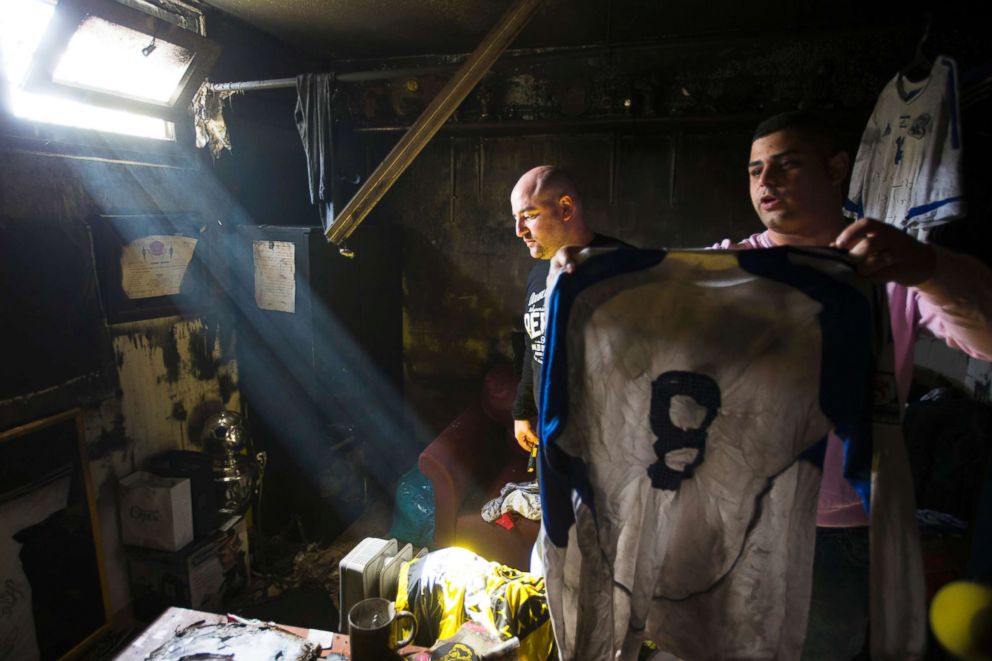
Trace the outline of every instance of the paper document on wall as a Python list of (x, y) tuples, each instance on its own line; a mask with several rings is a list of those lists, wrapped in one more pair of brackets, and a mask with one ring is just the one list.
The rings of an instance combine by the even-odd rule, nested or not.
[(253, 244), (254, 276), (256, 305), (261, 309), (295, 313), (295, 244), (291, 242), (264, 240), (255, 240)]
[(133, 241), (123, 247), (121, 258), (122, 289), (129, 299), (139, 299), (179, 294), (186, 273), (197, 243), (197, 239), (183, 236), (151, 235)]

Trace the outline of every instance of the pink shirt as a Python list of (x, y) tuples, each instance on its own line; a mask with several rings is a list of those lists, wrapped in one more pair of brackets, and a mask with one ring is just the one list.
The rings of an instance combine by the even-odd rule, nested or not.
[[(951, 346), (981, 360), (992, 360), (992, 271), (978, 259), (933, 246), (937, 254), (936, 267), (931, 279), (914, 287), (907, 287), (893, 283), (887, 285), (894, 354), (896, 384), (900, 403), (905, 404), (912, 379), (914, 346), (921, 327)], [(868, 525), (869, 521), (858, 495), (843, 477), (843, 445), (832, 431), (829, 436), (824, 460), (816, 525), (823, 527), (848, 527)], [(746, 249), (775, 247), (767, 231), (751, 236), (736, 244), (726, 240), (713, 247), (724, 249)]]

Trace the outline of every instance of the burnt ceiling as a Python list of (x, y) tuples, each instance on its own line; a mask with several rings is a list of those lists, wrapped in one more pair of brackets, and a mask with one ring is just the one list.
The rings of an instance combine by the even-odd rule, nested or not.
[[(560, 47), (666, 40), (716, 34), (776, 35), (801, 30), (832, 28), (853, 25), (925, 22), (924, 15), (911, 4), (901, 3), (896, 11), (888, 11), (886, 4), (857, 2), (850, 0), (764, 0), (761, 4), (724, 0), (702, 3), (692, 0), (547, 0), (511, 47), (515, 48)], [(375, 58), (427, 54), (470, 53), (514, 0), (199, 0), (203, 4), (228, 13), (317, 58), (328, 60)]]

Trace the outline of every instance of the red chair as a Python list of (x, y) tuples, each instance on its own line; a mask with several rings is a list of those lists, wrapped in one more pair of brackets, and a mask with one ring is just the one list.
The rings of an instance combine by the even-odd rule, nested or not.
[(517, 383), (511, 368), (503, 364), (492, 369), (485, 375), (480, 400), (460, 414), (420, 455), (417, 467), (432, 483), (435, 500), (435, 547), (462, 546), (483, 557), (519, 569), (528, 570), (530, 553), (541, 523), (517, 516), (511, 530), (494, 523), (486, 522), (481, 516), (481, 506), (496, 495), (507, 482), (525, 482), (535, 479), (535, 473), (526, 472), (528, 454), (521, 449), (513, 437), (513, 421), (510, 413)]

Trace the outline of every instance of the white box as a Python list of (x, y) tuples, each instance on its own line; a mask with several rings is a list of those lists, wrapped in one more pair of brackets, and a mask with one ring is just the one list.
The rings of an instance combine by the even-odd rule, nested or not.
[(135, 614), (140, 618), (152, 619), (169, 605), (221, 613), (227, 599), (250, 583), (250, 567), (247, 529), (244, 517), (232, 517), (216, 531), (176, 552), (132, 548), (127, 550), (128, 566)]
[(339, 627), (340, 631), (348, 631), (348, 614), (351, 607), (365, 598), (378, 596), (379, 576), (385, 559), (397, 552), (397, 540), (393, 539), (388, 540), (370, 537), (364, 539), (349, 552), (339, 563), (339, 588), (340, 614)]
[(190, 480), (186, 478), (161, 477), (145, 472), (136, 472), (122, 479), (119, 484), (122, 542), (127, 545), (170, 551), (178, 550), (193, 541), (193, 530)]

